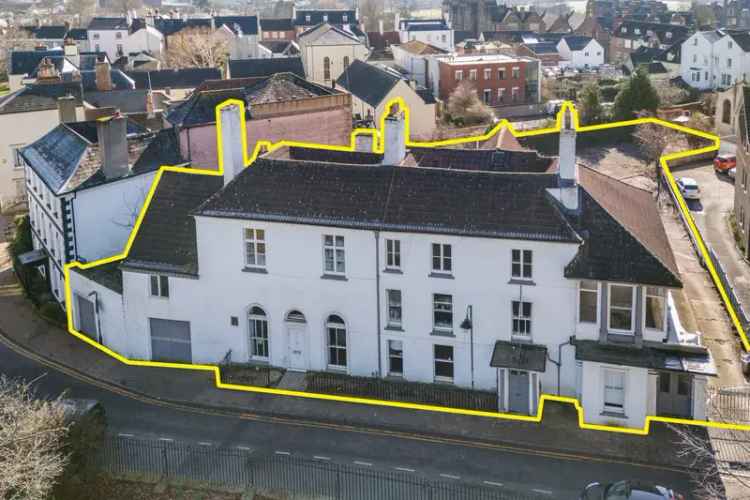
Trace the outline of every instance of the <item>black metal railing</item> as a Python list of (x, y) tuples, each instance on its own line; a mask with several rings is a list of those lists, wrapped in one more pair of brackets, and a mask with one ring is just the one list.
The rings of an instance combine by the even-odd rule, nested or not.
[(307, 376), (307, 390), (310, 392), (365, 397), (384, 400), (416, 403), (466, 409), (490, 411), (498, 411), (498, 402), (497, 393), (465, 389), (444, 385), (381, 379), (370, 377), (356, 377), (326, 372), (309, 372)]
[(145, 481), (174, 481), (191, 483), (209, 488), (243, 490), (251, 487), (257, 490), (279, 491), (340, 500), (382, 500), (537, 500), (545, 497), (529, 492), (514, 491), (506, 487), (478, 485), (457, 481), (433, 481), (408, 472), (373, 469), (291, 456), (259, 454), (248, 448), (234, 447), (221, 447), (172, 441), (119, 436), (107, 436), (98, 453), (93, 456), (89, 467), (115, 476), (130, 477), (136, 476)]

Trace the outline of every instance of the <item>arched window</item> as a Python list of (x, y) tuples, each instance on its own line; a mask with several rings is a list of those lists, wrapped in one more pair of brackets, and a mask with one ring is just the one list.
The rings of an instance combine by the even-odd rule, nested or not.
[(345, 56), (343, 59), (343, 65), (345, 71), (348, 67), (350, 63), (350, 60), (348, 56)]
[(330, 66), (330, 58), (325, 56), (323, 62), (324, 80), (329, 80), (331, 79)]
[(729, 99), (725, 99), (723, 102), (722, 107), (722, 122), (726, 124), (730, 124), (731, 122), (731, 104)]
[(267, 360), (269, 356), (268, 331), (268, 324), (266, 315), (264, 310), (257, 306), (253, 306), (249, 312), (249, 331), (250, 353), (251, 358)]
[(287, 314), (286, 319), (287, 322), (304, 323), (306, 323), (306, 319), (303, 313), (297, 310), (292, 310)]
[(346, 327), (342, 318), (337, 315), (330, 315), (327, 320), (326, 324), (328, 343), (328, 362), (329, 366), (339, 368), (346, 368), (347, 364), (347, 350)]

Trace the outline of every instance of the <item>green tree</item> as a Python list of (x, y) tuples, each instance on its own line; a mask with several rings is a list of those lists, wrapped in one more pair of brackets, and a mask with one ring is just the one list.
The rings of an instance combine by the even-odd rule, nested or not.
[(580, 113), (581, 125), (587, 125), (599, 123), (605, 121), (605, 114), (603, 106), (601, 104), (601, 97), (598, 85), (591, 83), (584, 86), (579, 96), (578, 108)]
[(642, 69), (637, 69), (625, 83), (615, 98), (613, 110), (613, 118), (618, 121), (625, 120), (629, 120), (635, 118), (639, 112), (646, 111), (654, 114), (659, 104), (659, 97), (648, 76)]

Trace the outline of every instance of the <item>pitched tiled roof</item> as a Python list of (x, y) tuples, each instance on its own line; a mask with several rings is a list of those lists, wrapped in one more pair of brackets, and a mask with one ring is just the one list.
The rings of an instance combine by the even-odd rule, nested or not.
[[(101, 164), (99, 160), (98, 141), (95, 122), (78, 122), (59, 125), (33, 143), (21, 149), (21, 154), (28, 164), (40, 177), (50, 190), (57, 194), (62, 194), (92, 187), (109, 182), (101, 171)], [(134, 176), (154, 171), (164, 164), (180, 164), (184, 163), (179, 150), (179, 145), (173, 129), (166, 129), (154, 134), (150, 133), (128, 120), (128, 145), (131, 169), (127, 176)]]
[(525, 44), (526, 47), (536, 54), (556, 54), (558, 53), (556, 44), (552, 42), (540, 42), (538, 43), (533, 43)]
[(666, 345), (646, 345), (638, 347), (631, 345), (621, 345), (603, 344), (595, 340), (575, 339), (574, 343), (576, 360), (628, 366), (658, 370), (678, 371), (702, 374), (713, 376), (717, 374), (716, 367), (709, 351), (699, 352), (681, 352), (670, 348)]
[(36, 50), (32, 51), (11, 51), (10, 56), (9, 73), (13, 75), (31, 74), (45, 57), (62, 57), (65, 53), (61, 50)]
[(93, 17), (88, 26), (88, 30), (95, 30), (99, 31), (104, 30), (127, 30), (129, 27), (127, 19), (123, 17), (111, 18), (113, 17)]
[(322, 23), (311, 28), (298, 35), (299, 42), (312, 43), (319, 42), (319, 44), (327, 44), (336, 43), (346, 38), (347, 43), (352, 42), (361, 43), (357, 35), (351, 31), (348, 31), (328, 23)]
[(298, 47), (294, 41), (288, 40), (265, 40), (258, 43), (270, 51), (274, 54), (279, 54), (289, 56), (297, 56), (300, 52)]
[(740, 32), (730, 32), (729, 34), (731, 37), (744, 52), (750, 52), (750, 32), (746, 31)]
[(301, 57), (285, 57), (283, 58), (268, 58), (230, 59), (229, 64), (229, 72), (232, 78), (267, 77), (276, 73), (289, 72), (293, 73), (302, 78), (306, 77)]
[(535, 151), (482, 149), (425, 148), (412, 146), (404, 162), (404, 166), (413, 166), (462, 170), (529, 173), (542, 173), (549, 172), (556, 164), (556, 159), (538, 155)]
[(142, 89), (136, 90), (129, 89), (125, 90), (99, 91), (89, 91), (85, 93), (85, 101), (98, 108), (104, 108), (111, 107), (123, 113), (143, 113), (147, 111), (146, 101), (147, 102), (148, 91)]
[(413, 54), (421, 55), (442, 54), (446, 54), (447, 51), (421, 41), (415, 40), (411, 40), (399, 45), (399, 47)]
[(67, 34), (67, 38), (74, 40), (82, 41), (83, 40), (87, 40), (87, 28), (71, 28)]
[(492, 367), (520, 370), (529, 370), (539, 372), (544, 372), (546, 368), (547, 354), (547, 347), (543, 345), (527, 344), (517, 343), (519, 342), (497, 341), (494, 348), (490, 363)]
[(381, 51), (392, 45), (396, 45), (400, 44), (400, 34), (396, 31), (390, 31), (382, 33), (379, 32), (367, 32), (367, 37), (370, 45), (373, 49)]
[(346, 24), (357, 24), (356, 11), (352, 10), (297, 10), (294, 22), (295, 26), (314, 26), (318, 24), (326, 22), (339, 25)]
[(26, 28), (31, 31), (36, 39), (64, 39), (68, 31), (68, 27), (64, 25), (53, 26), (47, 25), (42, 26)]
[(372, 106), (377, 107), (402, 78), (398, 75), (374, 65), (355, 59), (336, 80), (336, 84), (340, 86), (348, 91), (359, 99)]
[(126, 72), (127, 76), (135, 82), (135, 88), (140, 89), (146, 89), (150, 88), (155, 90), (159, 89), (196, 88), (206, 80), (221, 79), (222, 75), (220, 68), (184, 68), (180, 69), (171, 69), (148, 71), (134, 71)]
[(229, 28), (235, 33), (242, 32), (243, 35), (254, 35), (258, 34), (258, 20), (257, 16), (216, 16), (214, 19), (216, 28), (226, 25)]
[(25, 86), (17, 91), (0, 98), (0, 114), (8, 114), (57, 109), (57, 98), (69, 95), (75, 96), (80, 103), (81, 90), (79, 85), (61, 83), (59, 84), (42, 84)]
[(197, 274), (198, 268), (197, 247), (194, 218), (189, 213), (223, 186), (223, 178), (219, 176), (211, 176), (164, 171), (127, 257), (123, 263), (122, 268), (150, 269), (189, 274)]
[(291, 18), (273, 19), (267, 19), (261, 18), (260, 21), (261, 29), (264, 31), (290, 31), (294, 30), (293, 22)]
[(578, 238), (546, 193), (546, 189), (556, 185), (556, 176), (545, 174), (507, 174), (437, 169), (351, 165), (259, 159), (249, 168), (240, 173), (231, 183), (196, 210), (198, 215), (370, 229), (569, 242), (578, 242)]
[[(113, 67), (110, 71), (113, 90), (131, 90), (135, 88), (134, 82), (122, 71)], [(95, 70), (88, 70), (86, 71), (80, 71), (80, 80), (84, 91), (93, 91), (97, 90), (96, 81), (96, 74)], [(68, 78), (73, 78), (72, 75)]]
[(610, 281), (633, 282), (662, 286), (681, 287), (681, 282), (678, 269), (655, 203), (650, 192), (629, 185), (586, 167), (579, 167), (580, 183), (583, 188), (581, 215), (571, 221), (580, 234), (586, 232), (585, 243), (575, 258), (566, 268), (566, 277)]
[(101, 285), (121, 295), (123, 292), (122, 273), (119, 268), (120, 264), (119, 260), (105, 264), (95, 266), (87, 269), (83, 269), (75, 267), (71, 268), (72, 271), (77, 273), (92, 281)]
[(591, 37), (576, 35), (578, 36), (567, 36), (563, 37), (570, 50), (577, 51), (584, 50), (589, 43), (590, 43), (592, 39)]

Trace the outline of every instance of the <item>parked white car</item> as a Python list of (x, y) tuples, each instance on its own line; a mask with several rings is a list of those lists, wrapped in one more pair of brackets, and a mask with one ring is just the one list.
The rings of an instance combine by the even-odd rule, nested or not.
[(700, 189), (696, 180), (692, 178), (684, 177), (676, 181), (682, 195), (685, 199), (692, 199), (696, 200), (700, 198)]

